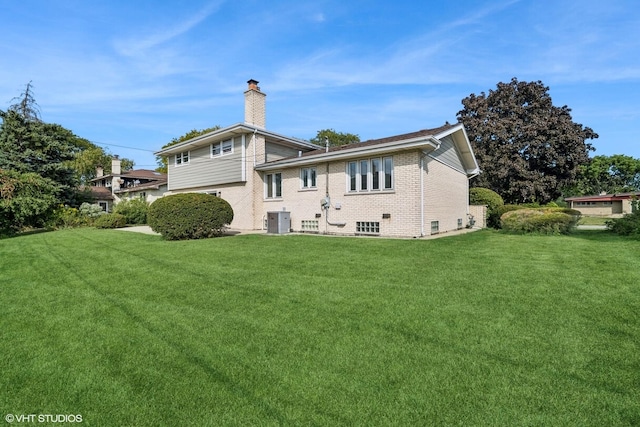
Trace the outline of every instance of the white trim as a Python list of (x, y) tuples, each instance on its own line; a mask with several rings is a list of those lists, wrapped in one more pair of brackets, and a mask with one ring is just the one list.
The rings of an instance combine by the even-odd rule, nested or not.
[[(173, 155), (174, 159), (174, 167), (178, 167), (182, 166), (189, 165), (191, 160), (191, 156), (190, 151), (183, 151), (185, 150), (178, 152)], [(187, 159), (186, 163), (183, 159), (184, 159), (184, 153), (187, 153)], [(178, 155), (180, 155), (181, 160), (180, 164), (178, 164)]]
[(247, 133), (259, 134), (268, 138), (287, 143), (296, 147), (301, 147), (311, 150), (323, 148), (319, 146), (304, 140), (285, 136), (272, 132), (260, 127), (246, 124), (235, 124), (191, 139), (158, 151), (155, 154), (160, 156), (173, 154), (182, 151), (187, 147), (201, 146), (209, 144), (216, 140), (221, 140), (231, 138), (240, 134)]
[(393, 154), (401, 151), (421, 148), (431, 152), (439, 147), (440, 141), (432, 137), (421, 137), (408, 140), (396, 141), (368, 146), (352, 148), (347, 150), (340, 150), (320, 153), (318, 154), (280, 160), (256, 166), (256, 170), (266, 171), (280, 169), (295, 166), (301, 166), (311, 164), (328, 162), (340, 160), (361, 158), (366, 157), (383, 157), (384, 154)]
[(242, 157), (241, 166), (241, 177), (242, 181), (246, 181), (246, 134), (242, 134), (241, 139), (241, 159)]
[[(233, 138), (225, 139), (210, 144), (210, 158), (216, 158), (225, 156), (230, 155), (234, 153), (234, 146), (235, 138), (231, 137)], [(225, 147), (230, 142), (230, 150), (225, 152)], [(214, 154), (214, 147), (219, 148), (219, 154)]]

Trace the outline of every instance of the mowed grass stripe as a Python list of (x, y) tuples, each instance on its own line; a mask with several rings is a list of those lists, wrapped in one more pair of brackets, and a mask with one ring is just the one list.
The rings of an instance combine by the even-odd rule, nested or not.
[(640, 252), (638, 243), (595, 231), (560, 237), (512, 236), (487, 231), (429, 241), (250, 235), (188, 242), (166, 242), (156, 237), (115, 231), (84, 229), (34, 235), (0, 241), (2, 314), (0, 324), (3, 409), (5, 413), (81, 413), (88, 425), (352, 424), (577, 425), (630, 425), (640, 421), (639, 367)]

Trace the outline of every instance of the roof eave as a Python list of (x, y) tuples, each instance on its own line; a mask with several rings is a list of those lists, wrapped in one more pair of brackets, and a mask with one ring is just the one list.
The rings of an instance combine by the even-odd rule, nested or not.
[(280, 160), (268, 163), (257, 165), (255, 169), (261, 171), (267, 171), (299, 166), (336, 161), (360, 157), (364, 155), (378, 155), (400, 151), (419, 149), (431, 151), (436, 150), (440, 143), (434, 136), (428, 136), (407, 140), (395, 141), (373, 146), (358, 147), (342, 151), (332, 151), (299, 157)]
[(196, 147), (208, 144), (214, 141), (243, 134), (255, 133), (273, 139), (294, 145), (297, 147), (312, 149), (318, 149), (322, 147), (305, 140), (289, 137), (268, 131), (264, 128), (244, 123), (238, 123), (227, 127), (216, 130), (155, 152), (154, 154), (158, 156), (163, 156), (176, 153)]

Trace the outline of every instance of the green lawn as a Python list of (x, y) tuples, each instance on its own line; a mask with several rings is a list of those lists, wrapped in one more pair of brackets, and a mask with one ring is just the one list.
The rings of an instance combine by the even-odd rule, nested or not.
[(606, 217), (598, 217), (582, 216), (580, 219), (579, 224), (582, 225), (605, 225), (607, 221), (611, 221), (613, 219)]
[(316, 425), (611, 426), (640, 424), (640, 244), (599, 230), (558, 237), (508, 235), (487, 231), (433, 240), (410, 240), (248, 235), (196, 241), (166, 242), (155, 236), (111, 230), (79, 229), (0, 239), (0, 413), (4, 414), (82, 414), (82, 426), (271, 425)]

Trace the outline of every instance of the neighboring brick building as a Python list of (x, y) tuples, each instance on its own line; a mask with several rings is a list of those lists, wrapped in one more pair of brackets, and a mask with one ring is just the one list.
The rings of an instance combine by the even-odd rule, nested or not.
[(162, 150), (155, 154), (168, 157), (168, 194), (186, 192), (204, 192), (219, 195), (232, 205), (235, 215), (232, 227), (240, 229), (265, 229), (269, 212), (287, 212), (292, 231), (410, 237), (419, 237), (466, 227), (469, 221), (468, 180), (480, 172), (462, 123), (338, 147), (320, 147), (306, 141), (277, 134), (266, 130), (266, 95), (260, 91), (256, 80), (250, 80), (245, 96), (245, 122), (217, 130)]
[(633, 211), (633, 201), (640, 199), (640, 192), (631, 192), (627, 193), (607, 194), (569, 197), (564, 200), (569, 203), (571, 208), (579, 211), (586, 216), (615, 217), (620, 217)]

